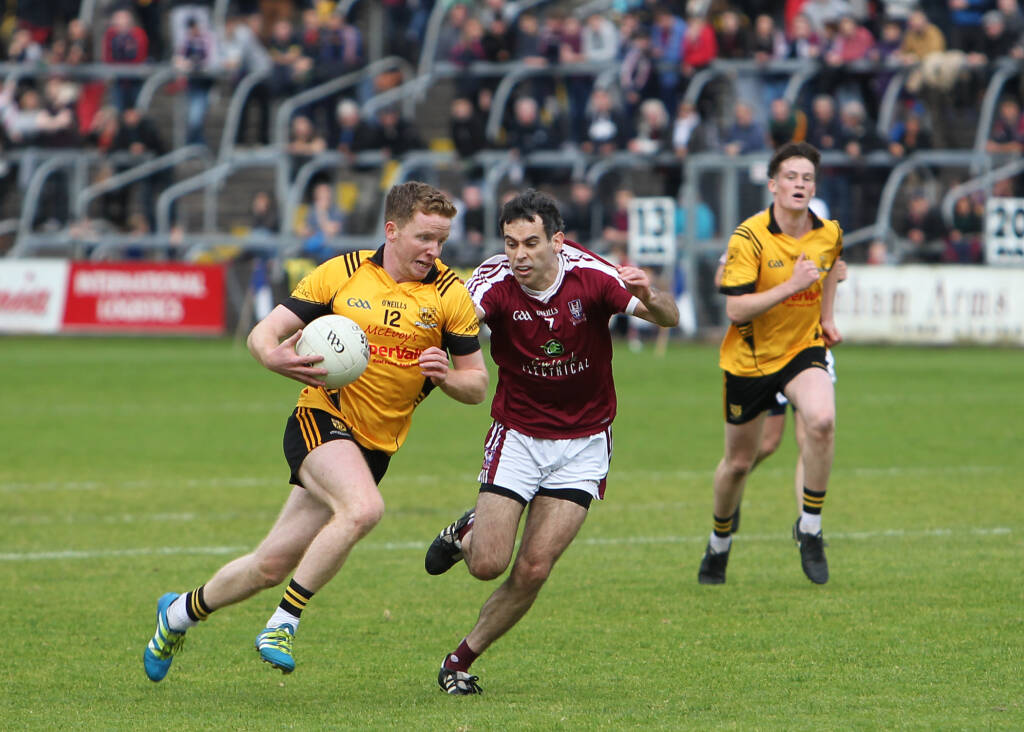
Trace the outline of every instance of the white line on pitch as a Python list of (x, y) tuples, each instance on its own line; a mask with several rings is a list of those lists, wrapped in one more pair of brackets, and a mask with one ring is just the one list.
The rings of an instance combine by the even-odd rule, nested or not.
[[(252, 547), (230, 546), (214, 547), (169, 547), (97, 550), (63, 550), (42, 552), (0, 553), (0, 561), (13, 562), (65, 559), (87, 559), (171, 555), (216, 555), (235, 554), (247, 551)], [(1013, 533), (1013, 529), (1006, 527), (985, 528), (942, 528), (910, 531), (901, 529), (857, 532), (837, 532), (828, 534), (828, 540), (855, 540), (947, 537), (957, 535), (986, 536), (1001, 536)], [(707, 539), (707, 535), (693, 536), (611, 537), (583, 537), (576, 541), (576, 545), (597, 546), (644, 545), (695, 543), (704, 543)], [(365, 542), (357, 546), (368, 551), (422, 551), (425, 545), (423, 541), (410, 542)], [(762, 542), (769, 541), (779, 541), (788, 537), (782, 533), (770, 534), (741, 534), (738, 540)]]
[[(80, 481), (0, 481), (0, 492), (69, 491), (91, 491), (103, 488), (120, 489), (139, 489), (168, 486), (188, 488), (275, 486), (284, 487), (284, 482), (275, 474), (259, 477), (236, 477), (191, 479), (171, 478), (107, 481), (90, 480)], [(943, 474), (974, 474), (1006, 472), (1017, 469), (1008, 465), (953, 465), (955, 466), (875, 467), (835, 468), (832, 475), (851, 474), (858, 477), (899, 476)], [(713, 473), (713, 469), (664, 471), (652, 470), (627, 470), (617, 471), (613, 468), (609, 478), (615, 482), (638, 479), (687, 480), (708, 479)], [(447, 483), (458, 481), (471, 485), (475, 482), (476, 472), (417, 475), (402, 478), (403, 482), (428, 484)], [(764, 472), (792, 472), (792, 467), (760, 468)]]

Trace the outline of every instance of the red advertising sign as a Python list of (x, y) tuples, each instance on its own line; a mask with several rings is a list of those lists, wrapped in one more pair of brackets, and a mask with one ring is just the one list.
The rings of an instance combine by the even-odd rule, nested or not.
[(100, 263), (72, 262), (63, 324), (66, 331), (154, 333), (159, 332), (178, 333), (219, 334), (225, 330), (224, 270), (222, 266), (160, 263)]

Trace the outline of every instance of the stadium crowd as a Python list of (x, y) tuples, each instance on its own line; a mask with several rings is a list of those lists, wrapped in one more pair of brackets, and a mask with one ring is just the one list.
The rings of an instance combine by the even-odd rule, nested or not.
[[(845, 155), (842, 166), (825, 165), (819, 189), (820, 207), (850, 232), (873, 225), (887, 171), (915, 151), (972, 149), (979, 108), (988, 82), (1002, 65), (1024, 61), (1024, 16), (1016, 0), (815, 0), (707, 2), (616, 0), (606, 3), (420, 0), (383, 1), (383, 50), (417, 63), (432, 49), (434, 63), (455, 65), (452, 102), (409, 119), (393, 104), (362, 115), (366, 100), (410, 80), (403, 71), (383, 71), (350, 92), (329, 94), (295, 111), (285, 145), (293, 167), (325, 151), (338, 151), (347, 162), (309, 185), (310, 208), (318, 185), (353, 178), (387, 183), (397, 161), (413, 150), (452, 149), (463, 164), (444, 183), (460, 205), (449, 255), (459, 264), (476, 264), (485, 254), (481, 153), (503, 152), (515, 160), (503, 190), (526, 183), (555, 190), (568, 202), (567, 232), (606, 252), (625, 236), (629, 175), (612, 176), (598, 186), (581, 178), (576, 169), (528, 164), (538, 151), (570, 151), (589, 163), (620, 151), (656, 158), (654, 193), (678, 197), (686, 155), (702, 151), (734, 156), (768, 152), (787, 142), (808, 140), (823, 152)], [(137, 0), (100, 5), (91, 27), (80, 20), (78, 0), (5, 4), (1, 38), (9, 72), (0, 93), (0, 151), (64, 148), (96, 150), (104, 161), (93, 175), (101, 180), (171, 148), (170, 131), (137, 102), (145, 75), (76, 75), (72, 67), (98, 62), (121, 66), (172, 64), (182, 77), (168, 89), (184, 98), (185, 131), (177, 142), (213, 146), (205, 131), (211, 103), (226, 105), (226, 94), (251, 70), (266, 69), (268, 74), (250, 93), (236, 143), (272, 145), (273, 111), (281, 101), (370, 62), (361, 6), (308, 0), (237, 0), (222, 27), (214, 21), (211, 3)], [(938, 211), (942, 194), (968, 177), (968, 169), (923, 166), (909, 177), (891, 224), (901, 246), (886, 238), (849, 252), (856, 262), (980, 262), (984, 194), (971, 194), (957, 202), (952, 227)], [(174, 179), (168, 171), (102, 197), (92, 219), (72, 221), (65, 176), (55, 174), (44, 188), (35, 224), (57, 229), (145, 232), (155, 230), (154, 196)], [(336, 252), (346, 233), (367, 233), (358, 211), (377, 211), (382, 185), (359, 185), (354, 196), (337, 196), (327, 232), (312, 214), (284, 222), (317, 260)], [(997, 164), (1024, 150), (1022, 74), (1005, 87), (985, 148)], [(492, 135), (486, 126), (502, 75), (524, 66), (552, 70), (525, 78), (501, 113), (501, 131)], [(722, 221), (714, 187), (700, 186), (703, 235), (724, 235), (735, 222)], [(24, 156), (0, 163), (0, 193), (23, 189), (36, 163)], [(754, 63), (752, 69), (693, 86), (700, 73), (719, 60)], [(794, 61), (820, 66), (795, 95), (786, 95)], [(434, 49), (423, 44), (436, 3), (446, 13)], [(1019, 195), (1024, 187), (1019, 176), (994, 183), (993, 195)], [(900, 92), (891, 119), (882, 119), (885, 90), (898, 81)], [(572, 73), (572, 64), (605, 64), (610, 73)], [(878, 153), (891, 156), (881, 168), (863, 162)], [(367, 151), (381, 154), (370, 163), (358, 156)], [(283, 222), (282, 201), (269, 202)], [(478, 74), (482, 62), (501, 65)]]

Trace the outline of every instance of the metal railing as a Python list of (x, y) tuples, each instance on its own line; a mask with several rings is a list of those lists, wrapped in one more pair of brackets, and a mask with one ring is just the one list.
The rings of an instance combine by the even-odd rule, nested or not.
[(995, 182), (1016, 176), (1024, 171), (1024, 158), (1016, 160), (994, 169), (982, 175), (952, 187), (946, 193), (943, 197), (940, 207), (944, 223), (952, 228), (956, 201), (962, 197), (980, 191), (985, 191), (987, 198), (990, 194), (992, 186)]
[(208, 148), (203, 145), (191, 145), (144, 162), (104, 180), (86, 187), (76, 196), (73, 207), (74, 218), (86, 217), (89, 203), (100, 196), (144, 179), (155, 173), (168, 169), (187, 160), (199, 158), (209, 165), (212, 161)]

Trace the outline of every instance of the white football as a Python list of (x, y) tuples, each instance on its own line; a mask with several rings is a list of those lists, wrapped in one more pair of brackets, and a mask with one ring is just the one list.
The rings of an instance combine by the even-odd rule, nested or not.
[(300, 355), (314, 354), (323, 356), (324, 360), (314, 365), (327, 369), (328, 374), (322, 378), (329, 388), (339, 388), (347, 385), (358, 379), (365, 369), (369, 360), (369, 344), (365, 332), (350, 318), (337, 314), (329, 314), (315, 319), (306, 325), (300, 338), (296, 344), (295, 351)]

